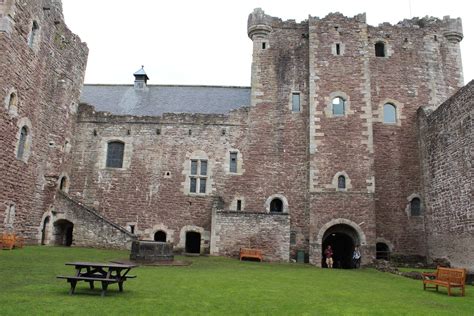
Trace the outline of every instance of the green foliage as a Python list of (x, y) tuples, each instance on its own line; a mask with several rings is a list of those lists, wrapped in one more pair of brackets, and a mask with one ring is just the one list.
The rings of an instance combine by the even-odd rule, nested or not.
[(141, 267), (131, 271), (137, 278), (125, 282), (123, 293), (119, 293), (116, 285), (111, 285), (105, 298), (101, 298), (99, 289), (91, 291), (86, 283), (78, 283), (76, 295), (68, 296), (69, 284), (64, 280), (55, 279), (56, 274), (71, 275), (73, 268), (63, 264), (69, 261), (103, 261), (128, 257), (128, 252), (91, 249), (47, 247), (27, 247), (23, 249), (0, 252), (0, 315), (205, 315), (378, 315), (474, 315), (474, 289), (468, 285), (466, 297), (448, 297), (445, 289), (440, 289), (440, 293), (422, 290), (422, 282), (370, 269), (348, 270), (332, 270), (316, 268), (308, 265), (247, 262), (217, 257), (176, 258), (180, 260), (193, 260), (193, 265), (181, 267)]

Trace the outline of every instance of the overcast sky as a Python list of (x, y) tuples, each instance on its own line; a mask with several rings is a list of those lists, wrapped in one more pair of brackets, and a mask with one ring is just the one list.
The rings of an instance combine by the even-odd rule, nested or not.
[(133, 83), (133, 73), (143, 64), (152, 84), (184, 84), (250, 86), (252, 44), (246, 32), (248, 14), (256, 7), (261, 7), (267, 14), (287, 20), (292, 19), (299, 21), (307, 19), (308, 15), (322, 17), (331, 12), (340, 12), (347, 16), (353, 16), (359, 13), (367, 12), (367, 22), (373, 26), (383, 22), (396, 23), (406, 18), (429, 15), (441, 18), (446, 15), (453, 17), (461, 17), (463, 21), (464, 38), (461, 44), (465, 84), (474, 78), (474, 5), (467, 0), (434, 1), (416, 0), (369, 1), (365, 0), (340, 0), (336, 1), (300, 0), (285, 1), (275, 0), (240, 0), (230, 1), (218, 0), (132, 0), (63, 0), (64, 13), (67, 25), (87, 43), (90, 51), (85, 81), (89, 83)]

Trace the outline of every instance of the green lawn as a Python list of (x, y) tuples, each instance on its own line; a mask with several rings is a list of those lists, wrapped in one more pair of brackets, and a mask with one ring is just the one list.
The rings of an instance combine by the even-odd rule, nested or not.
[(216, 314), (221, 315), (361, 315), (474, 315), (474, 287), (468, 285), (466, 297), (448, 297), (444, 289), (439, 293), (422, 291), (422, 282), (368, 269), (352, 270), (331, 270), (296, 264), (275, 264), (252, 262), (240, 262), (234, 259), (210, 257), (184, 258), (193, 261), (192, 265), (184, 267), (143, 267), (132, 270), (138, 277), (125, 282), (123, 293), (119, 293), (116, 285), (111, 285), (106, 298), (100, 298), (100, 290), (90, 291), (84, 282), (78, 284), (76, 295), (68, 296), (69, 284), (54, 277), (59, 274), (72, 275), (73, 269), (63, 264), (68, 261), (101, 261), (127, 257), (127, 252), (76, 248), (27, 247), (11, 251), (0, 251), (0, 315), (188, 315)]

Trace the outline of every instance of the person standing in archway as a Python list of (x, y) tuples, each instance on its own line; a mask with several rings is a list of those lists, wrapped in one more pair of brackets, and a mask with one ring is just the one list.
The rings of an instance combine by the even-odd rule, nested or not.
[(357, 244), (354, 250), (352, 258), (353, 264), (353, 268), (357, 269), (358, 268), (360, 267), (361, 255), (359, 247)]
[(328, 245), (325, 251), (324, 250), (324, 254), (326, 258), (326, 264), (328, 268), (333, 268), (333, 251), (331, 247), (331, 245)]

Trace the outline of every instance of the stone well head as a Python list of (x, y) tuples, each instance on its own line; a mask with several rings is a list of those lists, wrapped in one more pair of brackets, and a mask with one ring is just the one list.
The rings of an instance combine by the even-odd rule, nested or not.
[(173, 244), (164, 242), (149, 241), (143, 240), (137, 240), (132, 242), (131, 252), (130, 256), (130, 260), (141, 262), (150, 262), (171, 261), (174, 259), (173, 252)]

